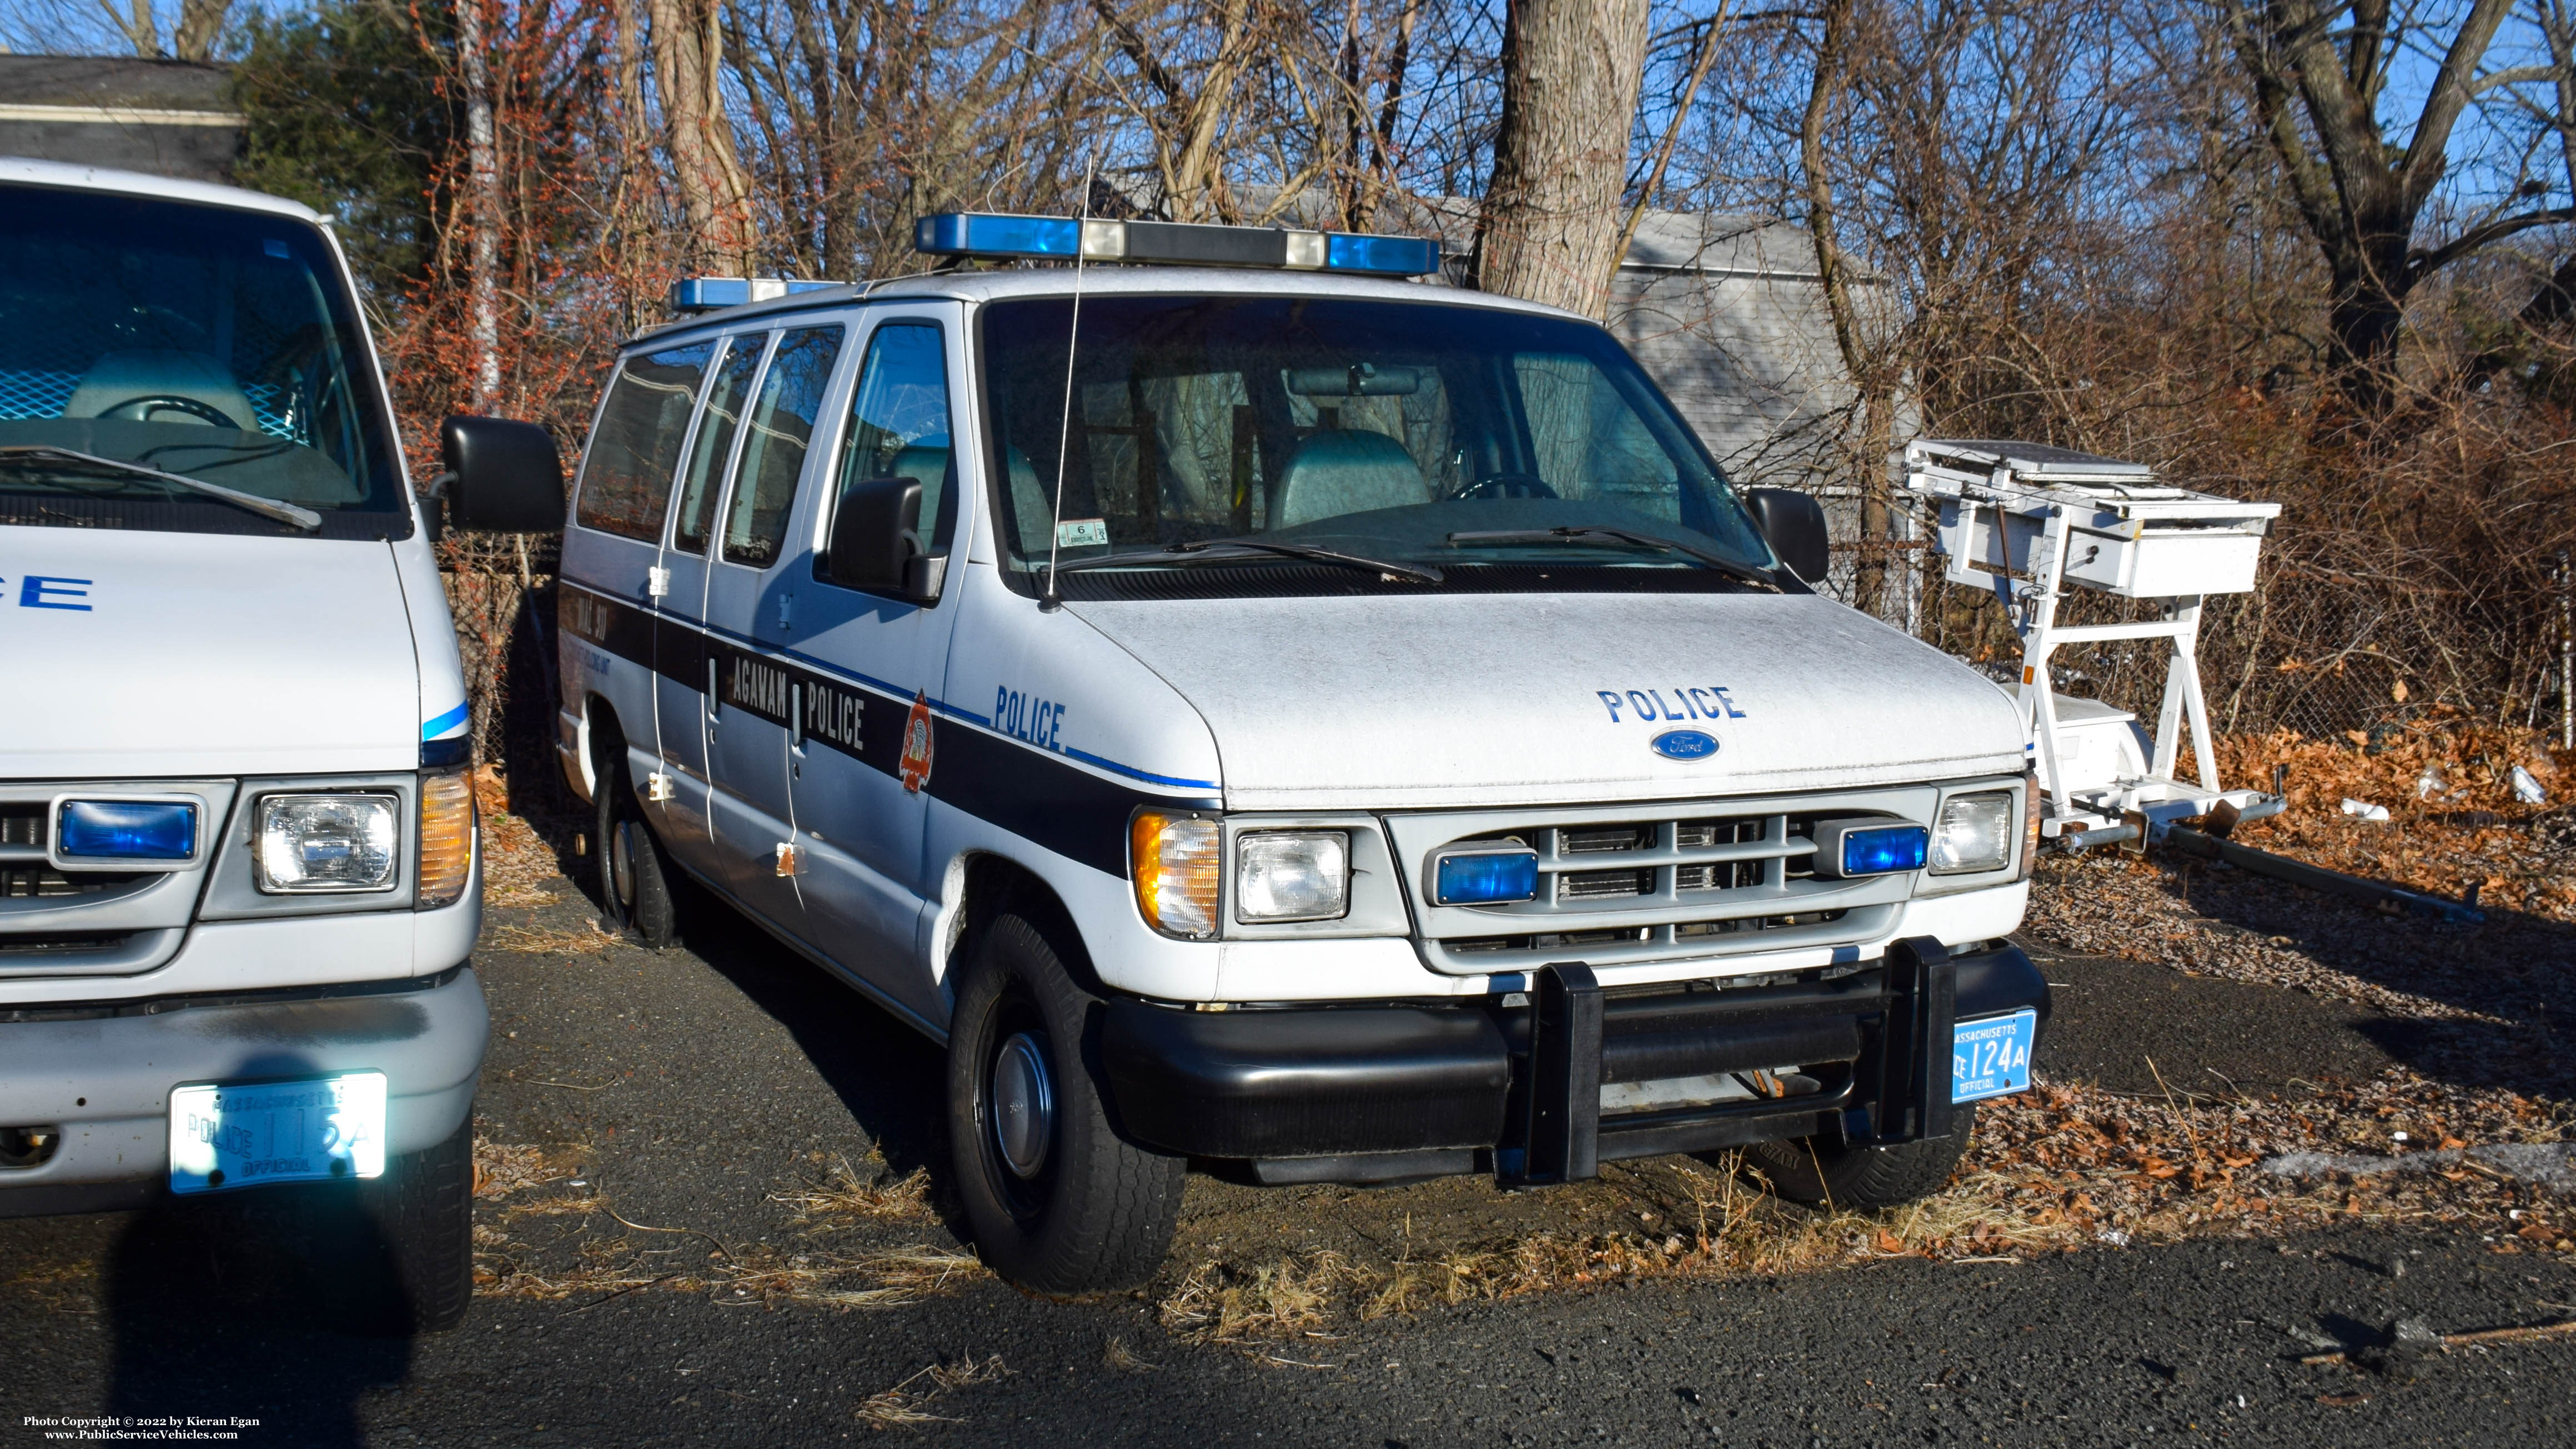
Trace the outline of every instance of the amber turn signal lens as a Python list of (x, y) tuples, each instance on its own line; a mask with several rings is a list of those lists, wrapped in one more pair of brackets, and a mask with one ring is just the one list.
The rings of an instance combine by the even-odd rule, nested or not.
[(474, 867), (476, 808), (468, 778), (461, 772), (423, 774), (420, 778), (418, 877), (417, 905), (435, 908), (453, 903), (462, 896)]
[(1204, 939), (1215, 935), (1221, 887), (1221, 829), (1214, 819), (1147, 811), (1136, 814), (1131, 821), (1131, 872), (1139, 908), (1145, 919), (1162, 933)]
[(2044, 798), (2035, 768), (2025, 773), (2021, 846), (2015, 877), (2016, 881), (2027, 880), (2033, 875), (2041, 842)]

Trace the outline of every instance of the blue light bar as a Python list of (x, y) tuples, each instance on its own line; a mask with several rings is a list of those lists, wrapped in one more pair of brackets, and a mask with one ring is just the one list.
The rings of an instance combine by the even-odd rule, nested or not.
[(1904, 825), (1851, 830), (1843, 834), (1841, 874), (1850, 877), (1921, 869), (1926, 863), (1929, 833), (1922, 825)]
[(1280, 228), (948, 212), (918, 219), (914, 247), (923, 253), (974, 258), (1181, 264), (1403, 276), (1426, 275), (1440, 268), (1437, 239), (1337, 233)]
[(675, 312), (700, 312), (727, 308), (846, 285), (839, 281), (769, 278), (705, 277), (681, 279), (672, 283), (669, 308)]
[(1534, 899), (1537, 891), (1537, 858), (1535, 852), (1521, 849), (1444, 852), (1435, 858), (1433, 902), (1442, 906), (1500, 904)]
[(1072, 260), (1081, 250), (1083, 224), (1077, 219), (997, 214), (949, 213), (922, 217), (916, 223), (915, 248), (925, 253), (966, 256), (1019, 257)]
[(1332, 270), (1394, 275), (1426, 275), (1439, 270), (1438, 244), (1432, 238), (1332, 233), (1327, 238), (1327, 267)]
[(196, 807), (192, 804), (175, 802), (83, 801), (65, 801), (59, 812), (57, 828), (57, 854), (67, 857), (184, 861), (193, 857), (196, 835)]

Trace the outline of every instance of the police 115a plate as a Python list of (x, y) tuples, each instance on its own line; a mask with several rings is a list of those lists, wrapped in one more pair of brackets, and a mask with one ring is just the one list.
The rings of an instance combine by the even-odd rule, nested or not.
[(379, 1177), (385, 1168), (386, 1077), (379, 1071), (358, 1071), (299, 1081), (252, 1084), (191, 1084), (172, 1089), (170, 1112), (170, 1187), (183, 1194), (284, 1182)]
[(2030, 1063), (2036, 1035), (2036, 1011), (2026, 1008), (2010, 1015), (1956, 1023), (1954, 1033), (1952, 1102), (1961, 1103), (2025, 1091), (2030, 1086)]

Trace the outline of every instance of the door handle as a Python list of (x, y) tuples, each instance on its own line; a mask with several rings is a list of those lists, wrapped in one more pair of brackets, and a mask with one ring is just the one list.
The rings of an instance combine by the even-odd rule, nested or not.
[(719, 660), (711, 654), (707, 661), (707, 717), (711, 725), (720, 720), (721, 698), (719, 683)]
[(802, 724), (802, 683), (791, 683), (790, 694), (790, 715), (791, 747), (801, 752), (805, 742)]

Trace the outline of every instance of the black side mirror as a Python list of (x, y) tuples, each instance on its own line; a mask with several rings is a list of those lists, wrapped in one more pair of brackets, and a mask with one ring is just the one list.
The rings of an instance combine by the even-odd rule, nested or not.
[(1773, 550), (1797, 577), (1810, 584), (1823, 580), (1829, 569), (1829, 540), (1825, 516), (1818, 502), (1810, 495), (1786, 488), (1755, 488), (1744, 491), (1744, 501)]
[(546, 429), (531, 423), (459, 414), (446, 419), (441, 428), (442, 456), (449, 476), (444, 493), (447, 518), (461, 529), (527, 533), (558, 531), (564, 524), (563, 471), (556, 445)]
[(927, 558), (918, 532), (922, 490), (919, 480), (898, 476), (861, 480), (842, 493), (833, 519), (825, 557), (818, 561), (818, 572), (825, 581), (846, 588), (892, 596), (921, 603), (936, 597), (939, 585), (937, 561)]

